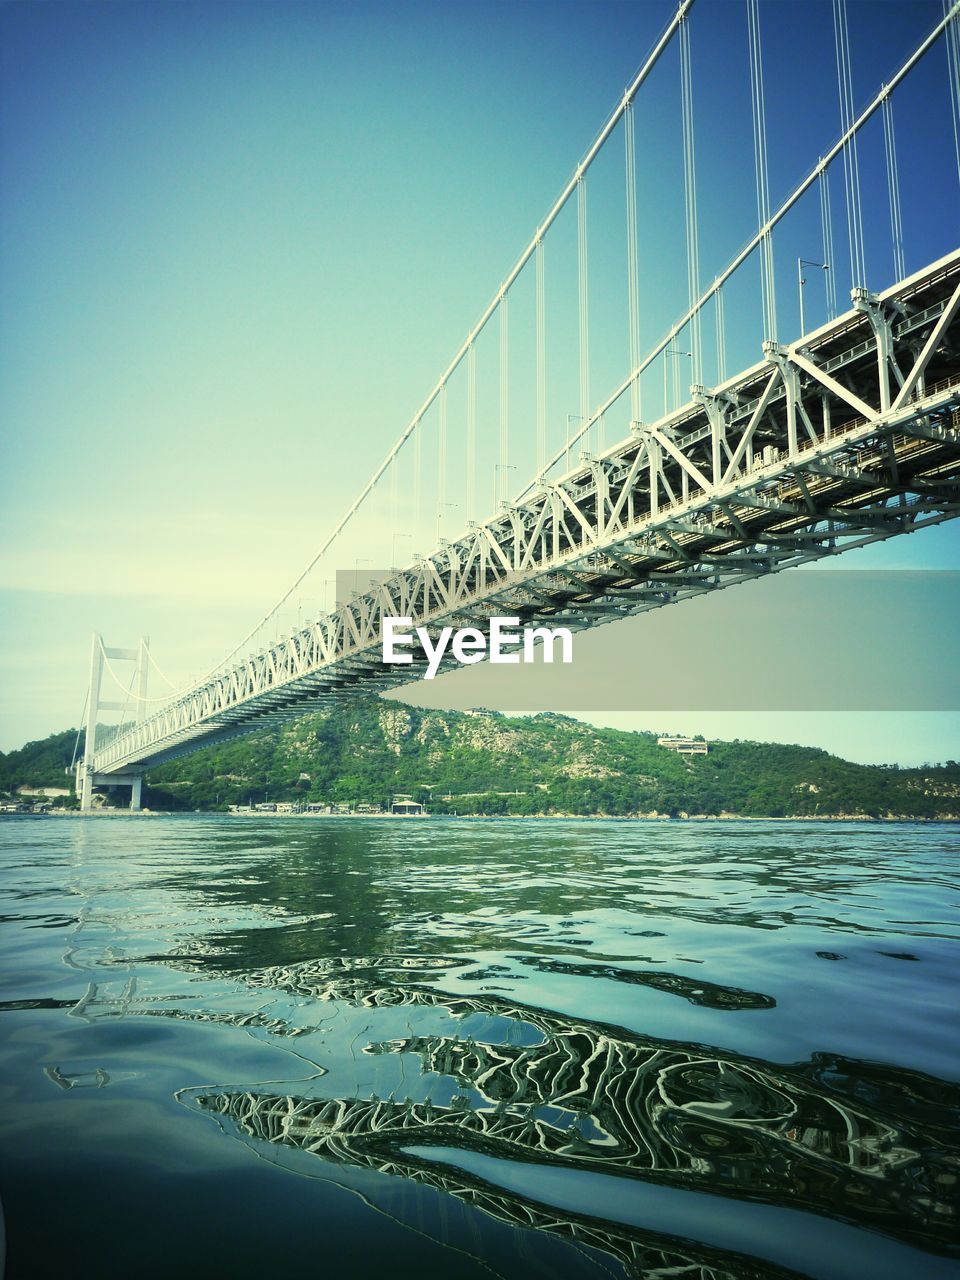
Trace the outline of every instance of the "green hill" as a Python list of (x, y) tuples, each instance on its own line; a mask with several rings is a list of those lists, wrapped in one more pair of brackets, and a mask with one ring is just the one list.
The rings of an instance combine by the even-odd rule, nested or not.
[[(213, 809), (230, 804), (285, 800), (385, 803), (398, 792), (426, 800), (431, 811), (467, 814), (730, 814), (761, 817), (851, 815), (947, 818), (960, 816), (960, 764), (914, 768), (855, 765), (815, 748), (739, 741), (712, 743), (707, 756), (683, 757), (658, 746), (654, 734), (603, 729), (555, 713), (514, 719), (490, 712), (437, 712), (365, 696), (301, 718), (282, 730), (254, 734), (148, 771), (144, 803), (156, 809)], [(73, 752), (76, 731), (67, 731), (0, 757), (0, 790), (10, 792), (18, 786), (64, 785), (64, 770)]]
[[(0, 751), (0, 792), (13, 792), (18, 786), (37, 787), (47, 786), (62, 788), (72, 786), (71, 781), (65, 774), (65, 768), (70, 765), (77, 740), (77, 729), (70, 729), (42, 740), (28, 743), (21, 749), (5, 754)], [(79, 741), (79, 753), (82, 754), (83, 734)]]

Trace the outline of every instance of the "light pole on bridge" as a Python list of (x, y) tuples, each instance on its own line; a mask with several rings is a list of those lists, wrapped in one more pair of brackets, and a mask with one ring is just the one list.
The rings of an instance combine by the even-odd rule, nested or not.
[(353, 580), (351, 586), (351, 595), (354, 599), (360, 594), (359, 579), (359, 564), (363, 563), (369, 566), (371, 562), (368, 557), (356, 557)]
[(438, 503), (437, 518), (437, 544), (439, 547), (441, 534), (441, 528), (444, 510), (450, 508), (455, 508), (458, 504), (449, 502)]
[(494, 463), (495, 475), (495, 507), (499, 507), (499, 503), (506, 500), (506, 477), (499, 474), (508, 470), (513, 470), (517, 469), (514, 464), (502, 463)]
[[(680, 402), (679, 366), (675, 357), (684, 356), (693, 359), (692, 352), (678, 349), (675, 337), (664, 348), (664, 414), (669, 413), (672, 409), (678, 409)], [(668, 366), (667, 355), (674, 356), (673, 373), (672, 379), (675, 402), (672, 406), (668, 404)]]
[(566, 414), (567, 420), (565, 459), (566, 471), (570, 471), (571, 431), (571, 427), (572, 423), (586, 421), (580, 414)]
[(391, 567), (395, 567), (397, 563), (397, 558), (396, 547), (398, 540), (406, 538), (412, 540), (412, 533), (406, 532), (399, 533), (393, 532), (392, 538)]
[(829, 264), (798, 258), (798, 281), (799, 303), (800, 331), (801, 337), (805, 332), (804, 303), (804, 286), (806, 282), (806, 278), (803, 272), (803, 266), (808, 266), (823, 270), (825, 272), (829, 271)]

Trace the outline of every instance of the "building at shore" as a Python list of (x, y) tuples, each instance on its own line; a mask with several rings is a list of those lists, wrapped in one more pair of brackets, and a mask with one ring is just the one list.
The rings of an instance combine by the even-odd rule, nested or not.
[(658, 745), (683, 755), (706, 755), (709, 751), (709, 743), (702, 739), (689, 738), (673, 736), (662, 736), (658, 738)]
[(411, 796), (407, 795), (398, 795), (393, 798), (390, 810), (391, 814), (403, 816), (424, 816), (424, 805), (413, 800)]

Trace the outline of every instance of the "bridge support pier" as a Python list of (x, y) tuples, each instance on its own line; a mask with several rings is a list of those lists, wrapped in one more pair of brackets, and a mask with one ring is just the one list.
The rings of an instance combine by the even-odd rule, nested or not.
[(92, 807), (92, 793), (94, 787), (110, 787), (129, 786), (131, 790), (130, 812), (137, 812), (141, 811), (142, 775), (125, 773), (121, 774), (100, 774), (91, 772), (83, 775), (83, 787), (85, 792), (89, 785), (89, 797), (84, 804), (85, 796), (81, 793), (81, 811), (90, 811)]
[(77, 788), (80, 798), (80, 807), (82, 812), (89, 811), (92, 807), (92, 774), (81, 765), (77, 769)]

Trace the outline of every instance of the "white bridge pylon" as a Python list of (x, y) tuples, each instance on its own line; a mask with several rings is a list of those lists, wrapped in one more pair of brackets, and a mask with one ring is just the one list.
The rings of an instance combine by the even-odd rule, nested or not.
[[(144, 635), (136, 648), (113, 648), (105, 646), (99, 632), (92, 635), (85, 729), (84, 757), (76, 764), (76, 790), (81, 802), (81, 811), (90, 811), (93, 806), (93, 788), (98, 785), (112, 786), (129, 785), (131, 789), (130, 810), (140, 811), (142, 792), (142, 771), (114, 771), (107, 775), (98, 773), (96, 768), (98, 731), (101, 737), (103, 728), (98, 723), (98, 713), (102, 711), (117, 712), (121, 717), (118, 729), (124, 729), (124, 717), (130, 709), (137, 724), (143, 720), (146, 707), (150, 640)], [(134, 671), (124, 701), (106, 700), (101, 697), (104, 669), (106, 665), (111, 672), (113, 661), (134, 663)]]

